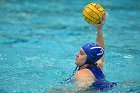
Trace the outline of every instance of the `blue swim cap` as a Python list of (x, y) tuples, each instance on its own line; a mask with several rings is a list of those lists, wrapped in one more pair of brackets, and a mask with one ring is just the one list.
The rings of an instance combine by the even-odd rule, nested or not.
[(86, 54), (87, 56), (87, 58), (85, 64), (96, 64), (97, 61), (102, 57), (104, 53), (104, 49), (100, 46), (98, 44), (92, 43), (88, 43), (84, 45), (83, 44), (82, 48)]

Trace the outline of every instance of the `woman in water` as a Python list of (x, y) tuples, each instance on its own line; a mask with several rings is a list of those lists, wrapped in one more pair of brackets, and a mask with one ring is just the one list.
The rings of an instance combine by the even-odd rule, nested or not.
[(88, 43), (82, 46), (83, 47), (79, 49), (81, 50), (76, 54), (76, 59), (75, 63), (79, 69), (78, 70), (75, 74), (75, 79), (77, 87), (78, 92), (79, 90), (83, 90), (91, 88), (97, 90), (106, 90), (110, 89), (115, 85), (117, 84), (115, 83), (109, 82), (106, 80), (104, 75), (102, 71), (103, 69), (103, 62), (105, 57), (104, 54), (104, 41), (102, 29), (105, 22), (106, 16), (104, 13), (101, 19), (101, 23), (99, 24), (92, 24), (95, 25), (97, 29), (97, 33), (96, 44), (94, 43)]
[[(75, 74), (74, 77), (75, 81), (77, 86), (76, 89), (62, 88), (53, 89), (48, 93), (54, 93), (54, 90), (57, 93), (59, 92), (64, 93), (74, 93), (76, 92), (81, 93), (81, 90), (85, 90), (90, 89), (95, 90), (106, 91), (110, 89), (112, 89), (112, 87), (116, 85), (116, 83), (110, 82), (106, 80), (104, 75), (102, 71), (103, 70), (104, 52), (104, 41), (102, 33), (102, 28), (104, 23), (105, 23), (106, 16), (105, 13), (101, 19), (102, 20), (100, 24), (96, 25), (97, 24), (93, 24), (96, 26), (97, 30), (97, 35), (96, 44), (94, 43), (88, 43), (84, 45), (80, 48), (80, 51), (76, 54), (76, 58), (75, 63), (79, 69), (78, 70)], [(66, 83), (71, 82), (69, 81), (73, 80), (73, 76), (67, 79), (66, 78)], [(75, 72), (77, 68), (73, 71)], [(65, 81), (60, 83), (65, 83)]]

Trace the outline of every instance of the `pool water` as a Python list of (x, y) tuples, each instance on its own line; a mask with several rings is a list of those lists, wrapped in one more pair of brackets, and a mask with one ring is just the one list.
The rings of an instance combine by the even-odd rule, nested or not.
[[(93, 0), (69, 0), (40, 0), (0, 0), (0, 93), (46, 93), (50, 92), (55, 93), (69, 93), (70, 91), (66, 90), (66, 88), (71, 89), (75, 88), (75, 84), (60, 84), (60, 82), (69, 77), (72, 73), (75, 68), (76, 67), (74, 63), (75, 59), (75, 55), (79, 50), (82, 45), (88, 42), (95, 42), (96, 38), (96, 30), (93, 26), (86, 23), (82, 17), (82, 10), (86, 4), (93, 2)], [(105, 51), (106, 57), (104, 64), (104, 72), (107, 79), (111, 81), (118, 82), (118, 86), (107, 92), (110, 93), (140, 93), (140, 53), (140, 40), (139, 42), (140, 34), (140, 9), (139, 0), (126, 0), (128, 1), (116, 0), (110, 1), (94, 0), (96, 2), (100, 3), (105, 9), (107, 13), (107, 18), (106, 23), (104, 26)], [(84, 91), (80, 93), (87, 93), (87, 91)], [(88, 91), (88, 93), (92, 93), (92, 91)], [(99, 90), (97, 93), (101, 93)]]

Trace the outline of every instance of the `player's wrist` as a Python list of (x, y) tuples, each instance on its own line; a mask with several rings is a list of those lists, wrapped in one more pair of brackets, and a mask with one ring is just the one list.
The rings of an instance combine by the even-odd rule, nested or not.
[(102, 31), (102, 27), (97, 27), (97, 31)]

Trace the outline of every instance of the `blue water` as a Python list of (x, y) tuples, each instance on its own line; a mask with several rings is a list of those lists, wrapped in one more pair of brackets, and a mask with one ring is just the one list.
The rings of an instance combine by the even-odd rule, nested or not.
[[(75, 85), (73, 84), (65, 85), (61, 85), (59, 82), (65, 79), (71, 75), (73, 70), (75, 67), (74, 61), (75, 59), (75, 55), (83, 44), (87, 42), (95, 42), (96, 36), (96, 30), (93, 26), (86, 23), (82, 17), (82, 10), (85, 5), (89, 3), (93, 2), (93, 0), (54, 0), (0, 0), (0, 93), (58, 93), (70, 93), (65, 88), (73, 89)], [(118, 0), (109, 1), (107, 0), (94, 0), (96, 2), (100, 3), (105, 9), (107, 13), (107, 20), (104, 26), (104, 35), (106, 51), (106, 58), (104, 64), (104, 72), (108, 80), (117, 82), (121, 84), (112, 90), (108, 91), (110, 93), (140, 93), (140, 67), (140, 40), (139, 42), (140, 34), (140, 9), (139, 0), (126, 0), (128, 1)], [(87, 92), (88, 91), (83, 91), (83, 93), (87, 93)], [(90, 90), (88, 93), (92, 92)]]

